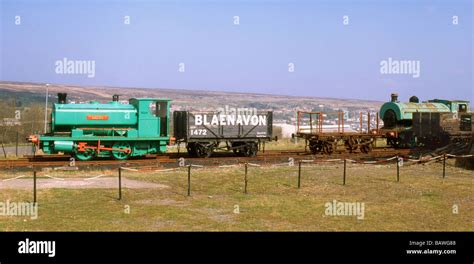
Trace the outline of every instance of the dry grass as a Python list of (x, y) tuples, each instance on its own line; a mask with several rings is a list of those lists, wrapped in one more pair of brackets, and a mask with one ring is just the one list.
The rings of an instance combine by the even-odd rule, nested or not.
[[(441, 178), (441, 165), (437, 163), (401, 167), (401, 181), (396, 183), (396, 170), (394, 165), (348, 165), (347, 185), (342, 186), (342, 165), (315, 165), (303, 168), (302, 187), (297, 189), (297, 167), (249, 167), (248, 194), (243, 194), (243, 167), (192, 169), (192, 197), (186, 197), (187, 175), (185, 169), (174, 172), (141, 173), (126, 171), (123, 177), (168, 185), (167, 189), (123, 189), (123, 201), (117, 201), (117, 189), (45, 189), (39, 191), (39, 219), (31, 220), (27, 217), (12, 217), (0, 216), (0, 229), (5, 231), (22, 230), (126, 230), (153, 231), (157, 230), (232, 231), (262, 230), (297, 231), (311, 230), (330, 231), (473, 231), (474, 202), (473, 191), (474, 172), (453, 167), (450, 160), (446, 179)], [(334, 200), (345, 202), (365, 202), (365, 219), (357, 220), (355, 216), (325, 216), (325, 204)], [(31, 201), (32, 191), (1, 190), (0, 201)], [(52, 176), (82, 177), (115, 172), (47, 172)], [(11, 178), (17, 174), (0, 174), (1, 179)], [(453, 214), (453, 205), (459, 206), (459, 214)], [(233, 213), (238, 205), (240, 213)], [(124, 212), (130, 207), (130, 215)]]

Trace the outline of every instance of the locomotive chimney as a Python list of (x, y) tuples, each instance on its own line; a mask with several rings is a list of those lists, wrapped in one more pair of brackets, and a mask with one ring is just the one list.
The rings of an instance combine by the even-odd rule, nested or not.
[(419, 98), (416, 96), (412, 96), (409, 98), (409, 102), (412, 103), (419, 103)]
[(394, 103), (398, 102), (398, 94), (396, 93), (392, 93), (391, 96), (391, 102), (395, 102)]
[(113, 100), (114, 102), (118, 102), (119, 100), (119, 95), (115, 94), (113, 96)]
[(57, 94), (58, 98), (58, 103), (61, 104), (66, 104), (67, 93), (59, 93)]

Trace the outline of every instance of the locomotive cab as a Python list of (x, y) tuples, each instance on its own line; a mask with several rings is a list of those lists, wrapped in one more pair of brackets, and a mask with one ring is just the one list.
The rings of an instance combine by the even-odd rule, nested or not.
[(137, 110), (138, 114), (138, 137), (145, 137), (158, 135), (162, 137), (169, 137), (169, 109), (170, 99), (158, 99), (144, 98), (136, 99), (134, 98), (129, 100), (130, 104), (134, 106)]

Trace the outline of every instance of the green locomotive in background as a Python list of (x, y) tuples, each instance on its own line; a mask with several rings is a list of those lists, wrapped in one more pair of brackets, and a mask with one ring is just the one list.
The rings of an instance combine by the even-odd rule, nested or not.
[(474, 134), (474, 113), (470, 112), (469, 101), (436, 99), (420, 102), (416, 96), (412, 96), (407, 103), (398, 101), (398, 94), (391, 94), (391, 100), (381, 105), (380, 114), (385, 126), (380, 130), (385, 136), (387, 140), (387, 144), (396, 147), (415, 147), (419, 146), (434, 147), (446, 145), (450, 142), (463, 141), (468, 142), (473, 140)]
[(170, 141), (169, 117), (170, 113), (170, 99), (142, 98), (133, 98), (129, 100), (129, 104), (120, 104), (118, 95), (114, 95), (111, 102), (103, 104), (94, 101), (84, 104), (68, 104), (66, 100), (67, 94), (61, 92), (58, 96), (58, 103), (54, 104), (51, 116), (51, 132), (44, 135), (31, 135), (28, 140), (36, 144), (46, 154), (53, 154), (61, 152), (71, 154), (80, 160), (88, 160), (98, 157), (112, 157), (119, 160), (123, 160), (133, 156), (140, 156), (151, 154), (164, 153)]

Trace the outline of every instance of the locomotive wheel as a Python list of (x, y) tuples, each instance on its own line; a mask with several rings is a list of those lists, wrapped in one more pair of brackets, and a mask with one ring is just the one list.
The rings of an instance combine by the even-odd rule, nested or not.
[(79, 160), (84, 161), (88, 161), (94, 158), (95, 156), (95, 152), (92, 150), (88, 150), (84, 152), (74, 152), (74, 156)]
[(120, 160), (124, 160), (128, 158), (131, 154), (131, 147), (129, 143), (127, 142), (119, 141), (114, 143), (112, 148), (117, 149), (124, 150), (128, 149), (130, 151), (128, 152), (116, 151), (112, 151), (112, 155), (115, 159)]

